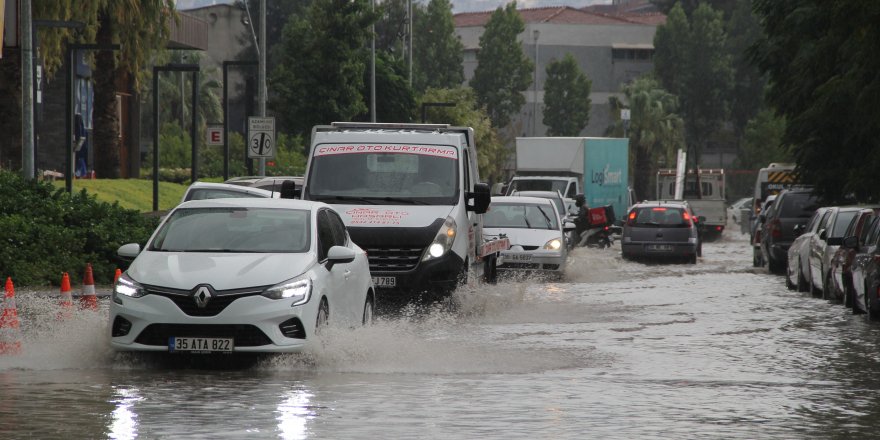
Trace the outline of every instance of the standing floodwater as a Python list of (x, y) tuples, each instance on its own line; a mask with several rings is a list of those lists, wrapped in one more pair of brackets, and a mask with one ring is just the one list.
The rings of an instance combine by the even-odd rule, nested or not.
[(751, 268), (751, 249), (744, 237), (735, 232), (707, 245), (697, 265), (628, 263), (619, 257), (619, 247), (605, 251), (579, 248), (571, 255), (566, 282), (506, 281), (481, 290), (461, 292), (459, 310), (407, 311), (363, 329), (332, 329), (305, 355), (269, 357), (234, 369), (205, 369), (116, 354), (109, 350), (106, 309), (58, 321), (56, 301), (25, 291), (16, 292), (24, 336), (22, 355), (0, 357), (0, 438), (447, 438), (780, 438), (873, 436), (880, 416), (878, 341), (880, 325), (849, 314), (848, 309), (786, 290), (781, 278)]

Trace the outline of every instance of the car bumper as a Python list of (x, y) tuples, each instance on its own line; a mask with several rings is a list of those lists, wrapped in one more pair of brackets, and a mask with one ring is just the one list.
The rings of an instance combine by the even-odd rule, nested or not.
[[(697, 255), (697, 245), (693, 243), (652, 243), (633, 242), (629, 243), (621, 243), (622, 254), (626, 256), (639, 257), (661, 258), (670, 257), (689, 257)], [(655, 249), (651, 247), (654, 245), (663, 245), (670, 246), (666, 249)]]
[[(169, 352), (169, 337), (234, 338), (233, 352), (266, 353), (290, 353), (302, 351), (314, 332), (319, 300), (313, 296), (308, 303), (291, 307), (292, 300), (274, 300), (257, 295), (236, 299), (214, 316), (192, 316), (185, 314), (170, 298), (149, 294), (140, 298), (121, 297), (122, 304), (111, 302), (110, 312), (111, 332), (111, 347), (118, 351), (136, 351)], [(283, 324), (286, 332), (281, 332)]]
[(562, 273), (565, 268), (566, 255), (561, 252), (537, 250), (535, 251), (520, 251), (508, 250), (501, 252), (498, 262), (497, 269), (501, 271), (524, 271), (537, 272)]
[[(465, 268), (463, 259), (453, 252), (447, 252), (443, 256), (426, 261), (420, 261), (414, 269), (406, 271), (371, 271), (375, 286), (384, 301), (405, 300), (415, 299), (423, 293), (449, 294), (457, 287), (461, 280)], [(389, 285), (387, 279), (394, 279), (393, 285)]]

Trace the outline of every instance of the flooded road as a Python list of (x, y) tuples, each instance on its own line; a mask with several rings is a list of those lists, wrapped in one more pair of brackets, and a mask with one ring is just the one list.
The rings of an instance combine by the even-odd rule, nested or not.
[(734, 231), (718, 242), (704, 245), (704, 255), (696, 265), (623, 262), (617, 249), (606, 251), (578, 249), (571, 258), (566, 282), (509, 281), (461, 294), (461, 309), (453, 313), (440, 310), (382, 319), (366, 329), (332, 329), (305, 355), (271, 357), (241, 368), (221, 369), (172, 366), (110, 352), (106, 308), (97, 314), (81, 313), (66, 321), (55, 321), (56, 303), (19, 290), (17, 297), (24, 331), (24, 354), (0, 358), (0, 438), (421, 438), (465, 439), (482, 438), (793, 438), (874, 436), (880, 424), (880, 326), (833, 304), (786, 290), (782, 279), (751, 267), (751, 250), (745, 237)]

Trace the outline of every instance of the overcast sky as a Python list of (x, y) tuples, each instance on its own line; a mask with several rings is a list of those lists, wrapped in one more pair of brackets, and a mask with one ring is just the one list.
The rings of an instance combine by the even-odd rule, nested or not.
[[(581, 7), (596, 4), (610, 4), (613, 0), (517, 0), (518, 8), (530, 8), (556, 6), (565, 6)], [(453, 13), (495, 10), (499, 6), (506, 4), (513, 0), (450, 0), (453, 5)], [(234, 0), (177, 0), (177, 6), (181, 9), (187, 9), (197, 7), (208, 6), (214, 4), (229, 4), (234, 2)], [(413, 0), (425, 4), (430, 0)], [(270, 1), (279, 1), (277, 0), (267, 0)], [(381, 3), (382, 0), (377, 1)]]

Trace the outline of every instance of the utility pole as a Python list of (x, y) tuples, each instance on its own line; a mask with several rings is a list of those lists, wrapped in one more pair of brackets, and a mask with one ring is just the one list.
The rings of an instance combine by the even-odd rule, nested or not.
[(537, 125), (538, 97), (538, 93), (537, 89), (538, 85), (538, 61), (539, 47), (538, 42), (540, 31), (536, 29), (533, 32), (535, 48), (535, 61), (534, 82), (533, 86), (534, 90), (533, 115), (533, 121), (532, 136), (536, 136), (537, 132)]
[[(375, 24), (371, 24), (371, 31), (372, 36), (371, 41), (371, 74), (370, 79), (371, 101), (370, 106), (371, 118), (371, 122), (377, 122), (376, 111), (376, 98), (375, 67), (376, 50), (375, 49)], [(375, 0), (371, 0), (371, 9), (375, 12)]]
[(24, 179), (31, 180), (35, 178), (34, 167), (34, 109), (33, 80), (34, 75), (33, 68), (33, 58), (32, 7), (31, 0), (21, 0), (20, 5), (19, 24), (21, 31), (21, 61), (22, 73), (21, 77), (22, 107), (22, 171)]
[(412, 4), (412, 0), (408, 0), (407, 4), (408, 10), (408, 55), (408, 79), (410, 87), (412, 87), (413, 71), (413, 32), (414, 28), (413, 17), (414, 19)]
[[(266, 54), (267, 50), (266, 46), (266, 0), (260, 0), (260, 36), (259, 40), (260, 52), (258, 93), (259, 97), (259, 113), (261, 117), (266, 117), (267, 86), (266, 88)], [(259, 176), (265, 176), (265, 170), (266, 162), (265, 158), (260, 158), (259, 171)]]

